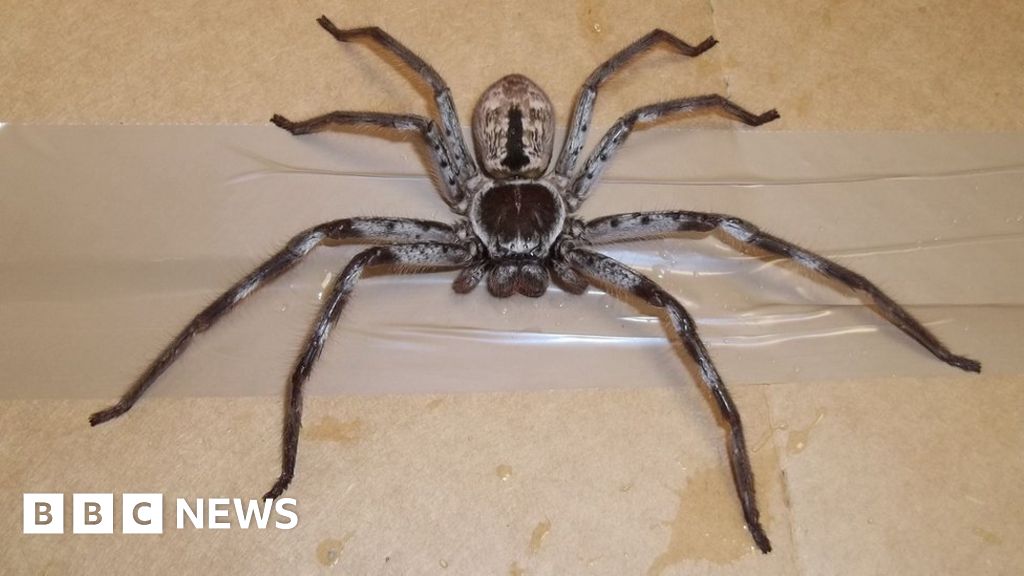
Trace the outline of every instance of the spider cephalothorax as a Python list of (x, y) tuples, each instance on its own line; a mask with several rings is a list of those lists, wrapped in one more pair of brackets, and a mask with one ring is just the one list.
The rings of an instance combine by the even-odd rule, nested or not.
[(686, 232), (709, 233), (716, 230), (753, 249), (782, 257), (860, 292), (882, 315), (940, 359), (963, 370), (980, 372), (979, 362), (950, 352), (929, 330), (866, 278), (832, 261), (761, 230), (745, 220), (720, 214), (685, 211), (638, 212), (608, 216), (586, 221), (573, 217), (606, 164), (635, 127), (675, 113), (712, 109), (754, 127), (779, 117), (773, 109), (757, 116), (716, 94), (670, 100), (635, 109), (620, 118), (602, 137), (579, 171), (576, 167), (590, 123), (598, 88), (611, 74), (660, 42), (692, 58), (716, 44), (711, 36), (694, 47), (662, 30), (654, 30), (619, 52), (591, 72), (577, 96), (567, 134), (554, 168), (549, 170), (553, 149), (553, 107), (541, 88), (523, 76), (510, 74), (487, 89), (474, 110), (473, 129), (476, 159), (469, 155), (448, 87), (433, 68), (384, 31), (376, 27), (341, 30), (323, 16), (317, 21), (340, 42), (363, 37), (391, 52), (413, 69), (433, 90), (440, 122), (416, 115), (337, 111), (296, 123), (276, 114), (271, 122), (297, 135), (335, 127), (366, 125), (417, 133), (425, 144), (441, 196), (458, 218), (454, 224), (394, 217), (340, 219), (320, 224), (299, 233), (286, 246), (201, 311), (149, 366), (118, 403), (89, 417), (94, 426), (126, 413), (160, 375), (185, 350), (195, 335), (205, 330), (253, 292), (289, 269), (325, 240), (356, 239), (375, 246), (358, 253), (339, 274), (292, 371), (284, 429), (281, 473), (265, 498), (277, 497), (290, 485), (295, 469), (301, 415), (303, 386), (363, 271), (372, 265), (424, 270), (459, 269), (453, 288), (460, 293), (471, 291), (486, 277), (487, 290), (496, 297), (543, 295), (551, 280), (570, 293), (580, 294), (593, 282), (633, 296), (662, 311), (698, 369), (701, 379), (728, 427), (728, 456), (747, 529), (760, 550), (767, 553), (772, 547), (760, 523), (751, 468), (739, 413), (697, 332), (695, 322), (680, 302), (646, 276), (594, 249), (602, 245)]
[(515, 292), (530, 296), (541, 296), (549, 283), (546, 267), (552, 247), (562, 230), (566, 215), (565, 205), (556, 190), (548, 183), (538, 180), (510, 180), (490, 183), (473, 196), (469, 216), (473, 231), (485, 247), (486, 253), (484, 260), (492, 263), (494, 267), (488, 267), (488, 287), (491, 294), (501, 297), (508, 296)]

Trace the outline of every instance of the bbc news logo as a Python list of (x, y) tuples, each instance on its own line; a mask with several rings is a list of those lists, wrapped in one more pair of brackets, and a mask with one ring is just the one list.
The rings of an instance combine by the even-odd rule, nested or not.
[[(231, 521), (232, 515), (238, 528), (247, 529), (254, 527), (260, 529), (273, 528), (287, 530), (297, 527), (296, 499), (282, 498), (271, 501), (221, 498), (197, 498), (192, 502), (184, 498), (176, 498), (175, 503), (175, 527), (179, 530), (189, 527), (200, 529), (229, 529), (234, 527)], [(162, 534), (164, 525), (164, 496), (159, 493), (123, 493), (120, 502), (120, 525), (122, 534)], [(76, 493), (72, 495), (71, 524), (73, 534), (114, 534), (114, 493)], [(25, 493), (23, 497), (23, 534), (63, 534), (65, 529), (64, 514), (65, 495), (61, 493)]]

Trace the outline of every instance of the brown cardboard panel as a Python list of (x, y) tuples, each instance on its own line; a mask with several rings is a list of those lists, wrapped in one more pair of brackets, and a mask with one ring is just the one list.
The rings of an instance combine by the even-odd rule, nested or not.
[(1024, 397), (1019, 379), (949, 380), (899, 379), (837, 383), (815, 387), (781, 386), (770, 388), (771, 418), (790, 504), (801, 573), (812, 574), (833, 573), (838, 565), (844, 574), (1009, 574), (1024, 563), (1024, 552), (1014, 544), (1024, 537), (1024, 512), (1018, 481), (1024, 471), (1024, 437), (1021, 426)]
[[(587, 75), (606, 58), (655, 27), (664, 28), (696, 44), (714, 31), (708, 3), (695, 1), (637, 3), (601, 0), (583, 3), (553, 3), (536, 0), (511, 3), (448, 1), (442, 2), (312, 2), (295, 5), (262, 5), (258, 10), (227, 2), (138, 6), (130, 2), (16, 6), (4, 25), (4, 78), (0, 80), (0, 92), (8, 95), (0, 110), (4, 121), (60, 123), (265, 123), (275, 111), (303, 117), (335, 109), (426, 112), (429, 92), (407, 69), (389, 64), (393, 59), (363, 43), (340, 45), (314, 21), (324, 13), (340, 26), (380, 25), (435, 67), (449, 83), (458, 109), (467, 121), (478, 95), (497, 78), (513, 72), (527, 74), (547, 90), (565, 123), (572, 98)], [(679, 95), (724, 90), (717, 57), (712, 54), (692, 61), (661, 47), (611, 82), (601, 98), (597, 123), (608, 124), (630, 107)]]
[(339, 46), (312, 21), (323, 12), (342, 25), (381, 25), (427, 59), (449, 81), (460, 112), (467, 119), (478, 94), (497, 77), (514, 71), (528, 74), (547, 89), (563, 118), (580, 83), (599, 62), (654, 27), (662, 27), (694, 43), (713, 33), (722, 43), (693, 62), (660, 48), (612, 81), (602, 93), (597, 122), (605, 125), (631, 106), (690, 93), (725, 92), (743, 104), (777, 106), (785, 119), (773, 128), (881, 130), (930, 129), (1013, 129), (1024, 123), (1012, 110), (1024, 97), (1022, 29), (1024, 10), (1014, 2), (987, 4), (983, 10), (957, 1), (873, 4), (838, 2), (617, 2), (547, 3), (532, 1), (511, 3), (306, 2), (299, 5), (263, 4), (258, 10), (219, 2), (138, 7), (133, 3), (31, 3), (7, 7), (0, 37), (4, 121), (63, 123), (262, 123), (276, 110), (303, 116), (336, 108), (425, 111), (426, 88), (410, 86), (408, 74), (380, 61), (379, 53), (365, 46)]
[[(738, 393), (736, 402), (744, 410), (765, 521), (776, 551), (767, 557), (754, 550), (742, 522), (724, 452), (723, 436), (702, 394), (694, 386), (674, 390), (561, 392), (438, 396), (357, 396), (309, 401), (297, 480), (287, 494), (298, 500), (299, 525), (294, 530), (203, 530), (174, 528), (173, 499), (224, 496), (256, 498), (276, 475), (280, 405), (268, 399), (157, 400), (115, 426), (89, 429), (84, 417), (95, 403), (78, 401), (3, 402), (0, 455), (5, 463), (0, 498), (3, 566), (16, 573), (126, 574), (167, 569), (229, 573), (309, 573), (325, 569), (354, 573), (441, 574), (584, 573), (593, 574), (675, 574), (710, 570), (724, 574), (793, 574), (791, 533), (762, 390), (755, 387)], [(104, 491), (165, 493), (164, 535), (20, 535), (21, 492), (30, 486), (40, 491)]]
[(1024, 119), (1016, 112), (1024, 98), (1024, 5), (1017, 2), (997, 2), (981, 5), (948, 0), (921, 2), (847, 2), (835, 0), (751, 2), (720, 0), (714, 2), (716, 31), (723, 43), (723, 65), (731, 94), (756, 102), (770, 101), (781, 110), (787, 128), (823, 130), (1018, 130), (1024, 127)]

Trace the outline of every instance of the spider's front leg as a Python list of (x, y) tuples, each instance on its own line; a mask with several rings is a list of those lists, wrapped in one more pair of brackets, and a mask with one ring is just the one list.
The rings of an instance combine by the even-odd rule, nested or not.
[(720, 214), (682, 211), (622, 214), (603, 217), (587, 222), (583, 236), (590, 242), (596, 244), (636, 240), (674, 233), (691, 231), (707, 233), (719, 229), (740, 242), (791, 260), (803, 267), (833, 279), (854, 290), (867, 295), (883, 317), (919, 343), (941, 360), (953, 366), (969, 372), (980, 372), (982, 366), (978, 361), (955, 354), (906, 310), (865, 277), (833, 261), (790, 242), (762, 231), (754, 225), (742, 219)]
[(637, 124), (650, 123), (668, 115), (710, 109), (718, 110), (730, 117), (751, 126), (759, 126), (779, 118), (778, 112), (773, 109), (758, 115), (750, 112), (720, 95), (712, 94), (663, 102), (638, 108), (621, 117), (605, 134), (587, 160), (580, 173), (576, 175), (567, 192), (566, 201), (571, 212), (577, 210), (589, 195), (591, 187), (605, 167), (612, 154), (622, 145)]
[(651, 305), (665, 310), (672, 325), (687, 351), (699, 367), (701, 378), (714, 400), (719, 411), (729, 428), (729, 459), (735, 484), (748, 530), (759, 549), (765, 553), (771, 551), (771, 544), (760, 523), (755, 494), (755, 484), (739, 413), (705, 346), (699, 337), (693, 319), (677, 300), (649, 279), (614, 259), (586, 249), (576, 248), (567, 252), (566, 258), (572, 266), (588, 277), (641, 298)]
[(467, 199), (459, 186), (460, 176), (457, 170), (457, 164), (453, 165), (447, 148), (441, 138), (433, 121), (421, 116), (370, 112), (335, 111), (301, 121), (292, 121), (280, 115), (273, 115), (271, 122), (295, 135), (309, 134), (322, 131), (331, 127), (368, 126), (390, 129), (402, 132), (418, 132), (424, 140), (434, 168), (439, 176), (440, 191), (443, 199), (456, 213), (463, 214), (466, 209)]
[(317, 246), (326, 240), (369, 238), (375, 243), (426, 241), (450, 243), (459, 241), (452, 226), (438, 222), (401, 218), (353, 218), (332, 221), (310, 228), (291, 239), (285, 247), (235, 284), (193, 318), (149, 366), (117, 403), (90, 416), (90, 424), (95, 426), (126, 413), (156, 380), (188, 347), (196, 335), (206, 330), (259, 288), (276, 278), (299, 262)]
[(340, 29), (324, 15), (316, 21), (337, 40), (341, 42), (346, 42), (362, 37), (368, 38), (379, 46), (393, 54), (405, 63), (432, 88), (442, 123), (445, 140), (453, 156), (453, 160), (464, 178), (469, 178), (477, 174), (477, 168), (467, 150), (457, 112), (448, 86), (441, 76), (424, 60), (379, 27), (368, 27), (348, 29)]
[(398, 266), (403, 268), (434, 269), (464, 266), (470, 263), (473, 257), (473, 250), (456, 243), (429, 242), (370, 248), (360, 253), (350, 261), (337, 278), (295, 366), (290, 379), (290, 389), (283, 433), (282, 469), (278, 479), (270, 490), (264, 496), (265, 500), (279, 497), (290, 483), (294, 474), (302, 412), (303, 388), (317, 359), (320, 355), (331, 328), (335, 325), (357, 282), (367, 267), (382, 265)]
[(660, 29), (655, 29), (618, 52), (595, 69), (583, 84), (576, 99), (568, 131), (556, 165), (556, 173), (565, 177), (571, 176), (585, 141), (585, 135), (589, 127), (599, 87), (618, 70), (629, 64), (638, 56), (652, 49), (660, 43), (665, 43), (685, 56), (696, 57), (715, 45), (717, 41), (711, 35), (696, 46), (691, 45), (670, 33)]

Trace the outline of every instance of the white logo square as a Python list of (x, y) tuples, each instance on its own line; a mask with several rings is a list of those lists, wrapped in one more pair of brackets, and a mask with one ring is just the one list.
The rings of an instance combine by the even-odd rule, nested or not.
[(158, 493), (123, 493), (122, 498), (122, 534), (162, 534), (163, 516), (163, 495)]
[(60, 493), (24, 493), (23, 498), (23, 534), (63, 534), (64, 529), (63, 516), (63, 503), (64, 495)]
[(72, 513), (73, 527), (72, 532), (78, 534), (112, 534), (114, 525), (113, 518), (114, 514), (113, 493), (74, 493)]

